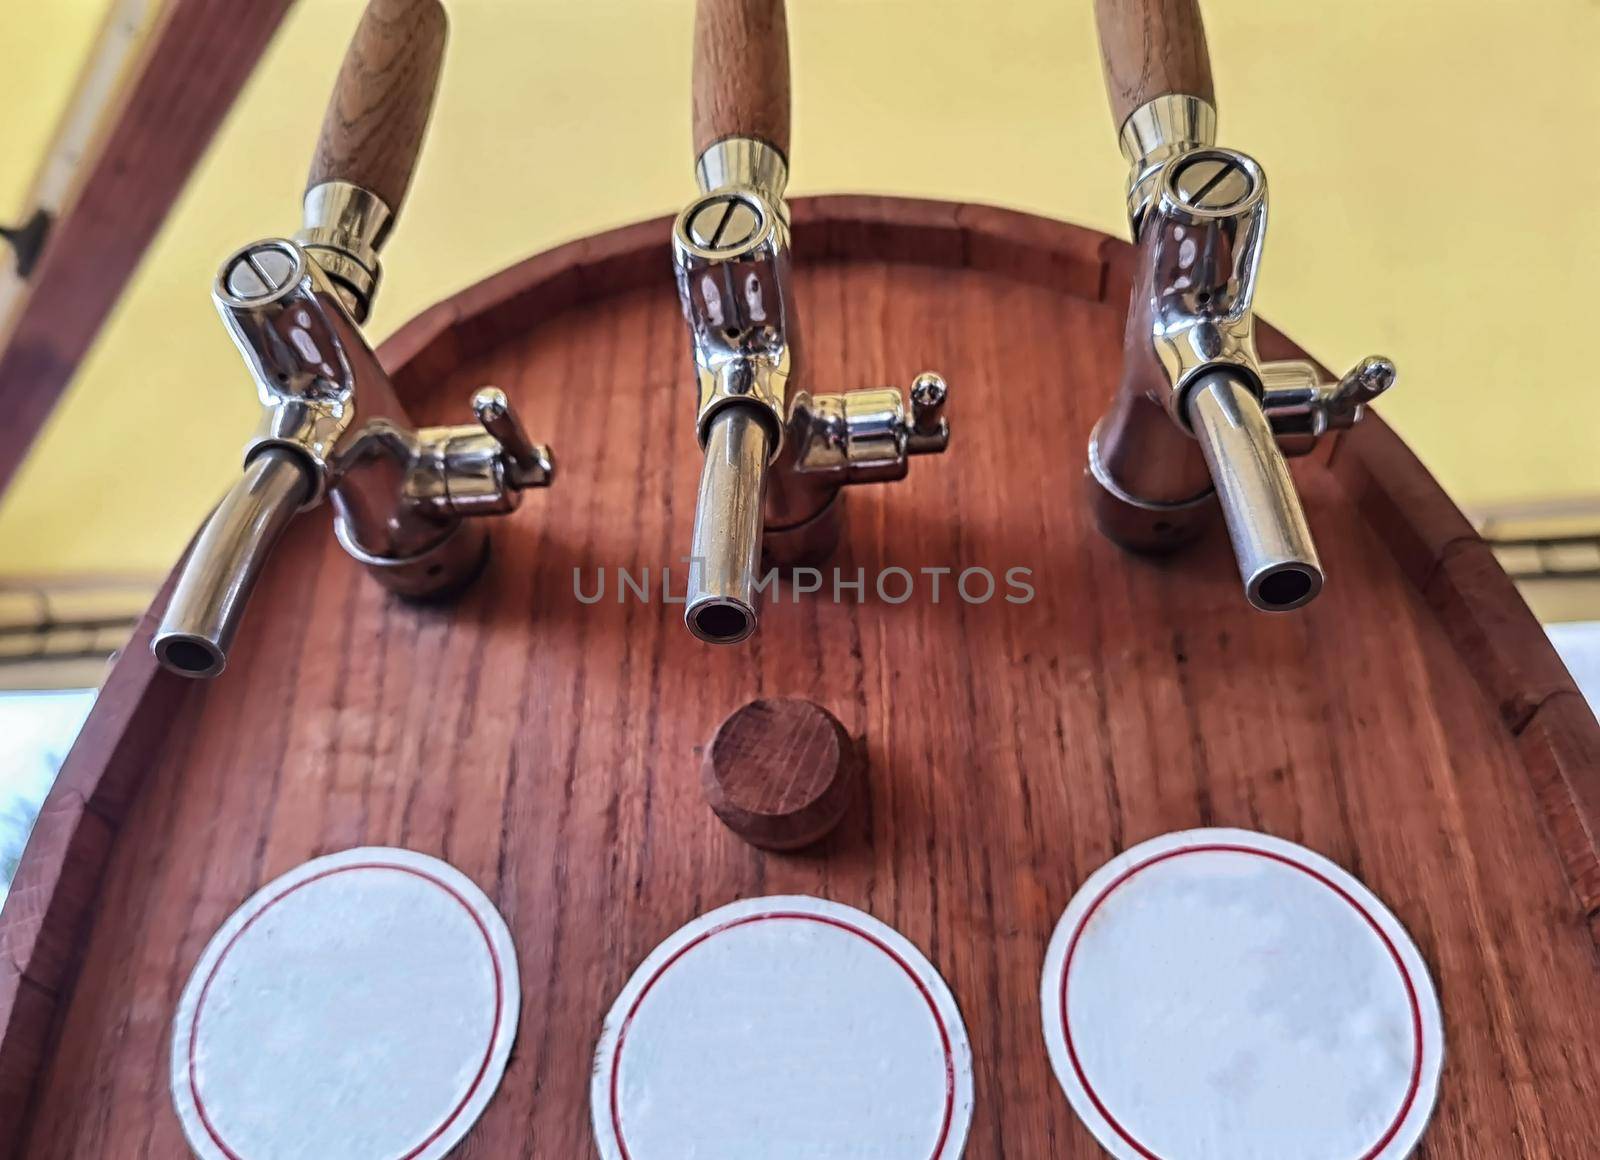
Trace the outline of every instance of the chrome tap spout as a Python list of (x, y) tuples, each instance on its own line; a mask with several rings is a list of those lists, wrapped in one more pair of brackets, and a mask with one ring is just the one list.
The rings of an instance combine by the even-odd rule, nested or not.
[(312, 472), (298, 454), (282, 448), (267, 448), (247, 462), (243, 474), (207, 520), (186, 559), (151, 645), (162, 666), (185, 677), (210, 678), (221, 675), (250, 595), (270, 553), (295, 516), (313, 494)]
[(763, 496), (769, 456), (769, 439), (766, 427), (748, 408), (731, 407), (713, 418), (707, 436), (693, 532), (685, 621), (693, 635), (709, 643), (730, 644), (747, 638), (755, 629), (758, 618), (756, 574), (760, 564), (763, 523)]

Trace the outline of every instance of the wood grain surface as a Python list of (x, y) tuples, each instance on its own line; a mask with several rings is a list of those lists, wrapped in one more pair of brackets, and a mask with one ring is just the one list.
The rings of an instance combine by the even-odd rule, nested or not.
[(788, 159), (790, 132), (790, 79), (785, 0), (697, 0), (695, 21), (692, 93), (693, 136), (696, 159), (714, 142), (732, 136), (752, 137), (770, 144)]
[(326, 181), (343, 180), (376, 193), (395, 214), (400, 210), (420, 155), (441, 73), (448, 31), (446, 13), (438, 0), (369, 0), (342, 64), (325, 117), (308, 178), (307, 190)]
[(771, 850), (796, 850), (822, 840), (840, 823), (853, 798), (858, 764), (852, 740), (837, 719), (822, 706), (799, 697), (754, 699), (729, 714), (707, 746), (702, 766), (702, 781), (708, 804), (730, 829), (751, 844)]
[[(1127, 556), (1099, 537), (1079, 496), (1083, 444), (1119, 373), (1127, 248), (1090, 232), (993, 208), (842, 197), (795, 202), (796, 282), (812, 375), (835, 388), (902, 381), (931, 366), (951, 381), (952, 450), (893, 486), (856, 488), (838, 567), (869, 576), (866, 602), (782, 595), (747, 645), (713, 649), (688, 636), (677, 605), (617, 598), (616, 569), (682, 568), (698, 474), (689, 350), (669, 272), (666, 221), (641, 224), (532, 258), (421, 315), (383, 348), (406, 402), (424, 422), (456, 416), (473, 386), (499, 384), (562, 457), (562, 479), (497, 528), (491, 569), (456, 607), (419, 609), (388, 598), (337, 545), (321, 512), (293, 527), (264, 577), (225, 678), (176, 698), (138, 643), (122, 660), (60, 780), (0, 922), (0, 1071), (17, 1153), (31, 1158), (184, 1156), (166, 1087), (170, 1018), (184, 980), (219, 923), (256, 887), (307, 858), (362, 843), (401, 845), (450, 860), (489, 892), (515, 934), (524, 988), (520, 1033), (504, 1084), (461, 1156), (589, 1158), (589, 1059), (605, 1010), (649, 949), (692, 917), (737, 898), (796, 891), (859, 907), (904, 932), (943, 973), (962, 1008), (976, 1057), (976, 1109), (968, 1157), (1100, 1158), (1052, 1077), (1039, 1031), (1038, 976), (1051, 929), (1079, 884), (1113, 854), (1156, 834), (1199, 825), (1247, 826), (1309, 845), (1365, 880), (1410, 929), (1440, 985), (1448, 1044), (1440, 1106), (1420, 1154), (1434, 1160), (1591, 1157), (1600, 1134), (1600, 967), (1594, 938), (1599, 731), (1535, 624), (1417, 461), (1376, 418), (1294, 466), (1329, 580), (1308, 610), (1273, 618), (1246, 608), (1222, 534), (1166, 561)], [(862, 801), (827, 841), (800, 856), (763, 853), (731, 834), (703, 804), (698, 751), (726, 713), (754, 697), (799, 696), (827, 705), (868, 752)], [(1031, 568), (1032, 601), (965, 603), (953, 586), (963, 569)], [(871, 595), (871, 575), (893, 565), (920, 578), (917, 597), (894, 605)], [(1295, 348), (1268, 330), (1261, 345), (1274, 358)], [(922, 568), (948, 568), (936, 603)]]
[(1211, 65), (1198, 0), (1095, 0), (1095, 10), (1104, 74), (1115, 126), (1119, 130), (1129, 115), (1144, 103), (1168, 93), (1198, 96), (1215, 105)]

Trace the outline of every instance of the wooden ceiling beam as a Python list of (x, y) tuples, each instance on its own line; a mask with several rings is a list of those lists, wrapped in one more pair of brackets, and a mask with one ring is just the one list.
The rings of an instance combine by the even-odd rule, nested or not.
[(51, 226), (44, 248), (16, 299), (0, 348), (0, 492), (5, 488), (86, 353), (290, 7), (293, 0), (168, 0), (111, 101), (112, 110), (74, 181), (75, 190)]

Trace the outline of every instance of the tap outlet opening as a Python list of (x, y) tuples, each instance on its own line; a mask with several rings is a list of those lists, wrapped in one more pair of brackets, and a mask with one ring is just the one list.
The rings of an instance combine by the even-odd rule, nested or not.
[(686, 615), (686, 624), (694, 635), (705, 642), (716, 644), (732, 644), (743, 640), (754, 632), (757, 618), (753, 609), (731, 600), (713, 599), (704, 601), (689, 609)]
[(1283, 565), (1266, 570), (1256, 576), (1247, 589), (1247, 595), (1253, 607), (1268, 612), (1286, 612), (1302, 607), (1318, 595), (1322, 586), (1323, 578), (1320, 570), (1296, 563)]
[(152, 646), (157, 661), (168, 670), (182, 676), (199, 679), (211, 678), (220, 674), (226, 666), (226, 655), (216, 643), (197, 636), (174, 634), (156, 638)]

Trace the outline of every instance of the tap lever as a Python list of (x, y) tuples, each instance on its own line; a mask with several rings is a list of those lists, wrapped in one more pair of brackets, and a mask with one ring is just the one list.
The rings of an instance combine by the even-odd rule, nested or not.
[(948, 395), (948, 385), (942, 377), (932, 372), (923, 372), (914, 379), (911, 388), (912, 420), (907, 450), (913, 454), (942, 452), (948, 447), (949, 425), (943, 414)]
[(508, 482), (516, 489), (550, 486), (554, 472), (553, 456), (548, 446), (533, 444), (505, 393), (497, 387), (484, 387), (475, 392), (472, 401), (472, 409), (479, 422), (504, 450)]
[(416, 432), (402, 488), (406, 503), (429, 516), (442, 520), (508, 514), (520, 506), (523, 490), (548, 486), (553, 482), (554, 462), (550, 448), (531, 442), (506, 395), (496, 387), (484, 387), (474, 393), (471, 404), (477, 422), (460, 425), (422, 428)]
[(1389, 359), (1379, 356), (1370, 356), (1364, 359), (1342, 377), (1330, 393), (1327, 404), (1330, 427), (1348, 427), (1360, 419), (1363, 408), (1393, 386), (1397, 378), (1396, 368)]
[(1323, 575), (1312, 537), (1289, 471), (1258, 400), (1235, 370), (1221, 369), (1202, 375), (1186, 395), (1186, 414), (1211, 472), (1249, 602), (1262, 611), (1286, 612), (1310, 602), (1322, 588)]
[(1367, 405), (1394, 385), (1397, 375), (1393, 362), (1380, 356), (1368, 356), (1336, 382), (1326, 381), (1313, 363), (1297, 360), (1264, 363), (1258, 368), (1262, 388), (1261, 403), (1281, 450), (1288, 456), (1308, 454), (1328, 431), (1352, 427), (1362, 419)]
[(944, 453), (949, 443), (949, 422), (942, 414), (948, 398), (948, 387), (942, 376), (926, 371), (913, 380), (909, 412), (902, 392), (893, 387), (859, 389), (837, 394), (807, 396), (796, 400), (790, 426), (796, 450), (793, 471), (815, 478), (832, 477), (832, 487), (904, 479), (911, 455)]

